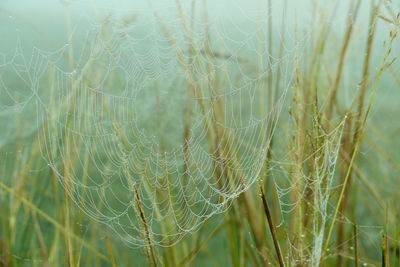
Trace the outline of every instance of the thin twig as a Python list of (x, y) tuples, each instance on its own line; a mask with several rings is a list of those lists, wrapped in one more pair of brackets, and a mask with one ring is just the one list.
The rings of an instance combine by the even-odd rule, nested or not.
[(261, 195), (265, 212), (268, 221), (269, 227), (273, 240), (274, 245), (278, 259), (279, 265), (282, 267), (284, 267), (285, 266), (283, 260), (277, 237), (276, 229), (272, 219), (271, 213), (265, 196), (264, 190), (262, 186), (260, 186)]

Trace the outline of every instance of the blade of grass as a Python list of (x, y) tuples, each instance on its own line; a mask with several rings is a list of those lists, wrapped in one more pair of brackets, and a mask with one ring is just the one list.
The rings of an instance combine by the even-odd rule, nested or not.
[(358, 267), (359, 265), (358, 247), (358, 233), (357, 224), (354, 224), (353, 228), (354, 234), (354, 243), (355, 253), (354, 251), (355, 255), (355, 267)]
[(116, 267), (115, 259), (114, 258), (111, 247), (108, 236), (106, 236), (107, 249), (108, 249), (110, 260), (113, 267)]
[[(64, 234), (67, 234), (67, 231), (64, 226), (63, 226), (43, 211), (41, 210), (22, 196), (21, 196), (11, 188), (6, 185), (0, 181), (0, 187), (6, 191), (8, 193), (18, 198), (24, 205), (43, 217), (45, 219), (55, 226), (58, 230)], [(71, 237), (83, 245), (99, 257), (107, 262), (109, 262), (109, 260), (100, 252), (88, 244), (74, 233), (70, 233)]]
[(260, 186), (261, 196), (265, 212), (268, 222), (273, 241), (277, 256), (280, 267), (284, 267), (285, 266), (284, 264), (282, 255), (277, 236), (276, 229), (274, 223), (272, 219), (271, 213), (269, 208), (268, 203), (265, 196), (264, 190), (262, 186)]
[(385, 250), (386, 266), (389, 267), (390, 267), (389, 249), (389, 243), (388, 239), (389, 231), (389, 225), (388, 212), (389, 214), (388, 207), (388, 202), (386, 202), (385, 219)]

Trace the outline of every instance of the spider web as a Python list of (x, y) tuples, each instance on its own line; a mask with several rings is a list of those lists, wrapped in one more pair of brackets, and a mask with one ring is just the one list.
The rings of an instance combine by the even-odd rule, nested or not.
[[(268, 17), (255, 9), (243, 11), (238, 5), (234, 10), (245, 17), (244, 21), (236, 22), (237, 17), (213, 17), (211, 11), (208, 16), (200, 4), (192, 14), (193, 6), (175, 5), (140, 7), (134, 10), (136, 15), (103, 5), (95, 19), (81, 16), (71, 25), (71, 36), (66, 44), (51, 53), (36, 46), (30, 59), (23, 55), (23, 40), (18, 39), (15, 54), (2, 65), (2, 70), (11, 71), (27, 85), (18, 93), (24, 96), (21, 102), (9, 93), (9, 106), (3, 105), (2, 110), (35, 109), (43, 156), (73, 200), (88, 216), (109, 226), (125, 241), (134, 247), (147, 245), (147, 238), (155, 245), (168, 246), (175, 244), (187, 233), (194, 233), (208, 219), (227, 210), (234, 199), (249, 188), (258, 178), (265, 163), (269, 145), (293, 74), (293, 65), (299, 42), (290, 48), (283, 46), (283, 51), (279, 57), (269, 55), (266, 31)], [(277, 88), (266, 89), (268, 82), (278, 71), (282, 79)], [(13, 84), (7, 84), (8, 76), (2, 75), (3, 91), (7, 93), (13, 92)], [(74, 0), (67, 8), (82, 8), (90, 4)], [(98, 19), (105, 10), (112, 12), (103, 19)]]

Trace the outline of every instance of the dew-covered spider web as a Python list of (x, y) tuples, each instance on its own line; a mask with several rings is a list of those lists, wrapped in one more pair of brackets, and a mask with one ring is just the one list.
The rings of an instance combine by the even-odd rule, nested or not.
[[(310, 258), (305, 257), (301, 259), (302, 263), (310, 264), (310, 266), (318, 266), (322, 255), (322, 251), (325, 234), (325, 229), (330, 216), (329, 211), (331, 210), (329, 201), (333, 193), (337, 186), (334, 182), (334, 177), (344, 125), (346, 120), (342, 120), (332, 131), (326, 132), (318, 120), (315, 119), (313, 128), (317, 134), (314, 138), (319, 147), (304, 159), (304, 162), (310, 162), (312, 171), (301, 170), (295, 181), (280, 182), (274, 181), (280, 202), (280, 210), (283, 216), (286, 214), (295, 214), (295, 211), (301, 203), (301, 199), (307, 199), (311, 194), (312, 196), (307, 204), (310, 213), (312, 213), (310, 225), (311, 233), (302, 233), (302, 239), (306, 234), (312, 236), (303, 247), (299, 247), (295, 241), (288, 240), (288, 245), (295, 255), (309, 251)], [(290, 163), (293, 169), (297, 169), (294, 163)], [(298, 260), (294, 257), (294, 261)]]
[[(187, 233), (193, 233), (209, 218), (226, 210), (234, 199), (249, 188), (258, 178), (265, 163), (269, 145), (288, 89), (293, 77), (293, 63), (299, 48), (282, 46), (279, 58), (269, 55), (266, 31), (268, 15), (250, 9), (248, 18), (237, 22), (230, 17), (219, 18), (207, 13), (204, 6), (182, 6), (178, 3), (161, 7), (152, 3), (126, 14), (111, 12), (104, 19), (81, 17), (71, 31), (67, 44), (52, 52), (35, 48), (31, 58), (22, 57), (22, 40), (17, 40), (18, 46), (14, 57), (6, 63), (5, 68), (19, 66), (23, 71), (17, 70), (18, 75), (24, 78), (29, 91), (25, 92), (26, 102), (34, 100), (36, 111), (42, 154), (74, 202), (89, 216), (111, 227), (124, 241), (133, 246), (142, 246), (150, 242), (162, 246), (173, 245)], [(279, 71), (282, 80), (267, 90), (269, 79)], [(81, 2), (72, 2), (70, 7), (86, 5)], [(26, 103), (20, 100), (14, 108)]]
[[(28, 136), (37, 130), (42, 155), (75, 204), (90, 217), (108, 226), (130, 246), (137, 247), (149, 245), (171, 246), (185, 236), (198, 230), (208, 219), (227, 210), (235, 199), (249, 188), (268, 171), (266, 165), (267, 155), (288, 90), (293, 86), (296, 62), (302, 60), (311, 32), (296, 32), (299, 25), (292, 23), (282, 24), (278, 11), (284, 15), (285, 10), (279, 1), (272, 1), (272, 10), (276, 10), (272, 20), (266, 3), (260, 1), (244, 6), (238, 1), (230, 1), (229, 9), (212, 7), (199, 1), (157, 3), (153, 1), (114, 5), (112, 1), (96, 5), (90, 1), (71, 1), (62, 8), (75, 15), (67, 21), (68, 27), (64, 30), (65, 43), (58, 45), (53, 43), (42, 30), (35, 30), (51, 48), (35, 43), (31, 55), (27, 58), (25, 50), (29, 41), (16, 31), (16, 47), (12, 55), (3, 55), (0, 62), (1, 116), (7, 118), (0, 141), (5, 143), (13, 131), (23, 131), (16, 128), (19, 112), (26, 114), (24, 120), (37, 123), (27, 123), (23, 133)], [(292, 202), (289, 196), (294, 192), (301, 196), (313, 191), (313, 234), (306, 248), (298, 248), (296, 244), (289, 244), (293, 251), (309, 250), (311, 256), (308, 260), (313, 267), (319, 264), (325, 229), (329, 216), (331, 192), (339, 187), (333, 182), (344, 120), (336, 128), (328, 132), (317, 122), (319, 148), (305, 160), (313, 162), (312, 178), (302, 173), (299, 182), (309, 185), (297, 193), (298, 184), (291, 181), (274, 180), (278, 195), (282, 218), (293, 213), (300, 201)], [(271, 43), (268, 34), (271, 21), (275, 40)], [(10, 22), (19, 19), (10, 17)]]

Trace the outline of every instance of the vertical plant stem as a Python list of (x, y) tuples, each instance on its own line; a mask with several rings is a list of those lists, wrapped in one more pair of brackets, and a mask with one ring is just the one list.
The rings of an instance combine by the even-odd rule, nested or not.
[(333, 112), (333, 108), (336, 102), (337, 93), (340, 83), (342, 75), (344, 62), (347, 53), (347, 49), (349, 45), (350, 41), (350, 39), (353, 29), (354, 22), (356, 18), (359, 8), (361, 0), (357, 0), (356, 6), (355, 7), (351, 6), (349, 10), (346, 31), (339, 58), (339, 63), (337, 69), (332, 92), (329, 103), (329, 106), (327, 118), (328, 123), (331, 119), (331, 117)]
[(390, 267), (389, 249), (389, 243), (388, 239), (389, 231), (389, 223), (388, 212), (389, 214), (388, 207), (388, 202), (386, 202), (385, 220), (385, 250), (386, 266), (389, 267)]
[(108, 252), (109, 252), (110, 260), (112, 264), (113, 267), (116, 267), (115, 259), (114, 258), (111, 247), (108, 236), (106, 236), (106, 240)]
[(381, 263), (382, 261), (381, 265), (382, 267), (386, 267), (386, 259), (385, 254), (386, 256), (385, 247), (385, 235), (383, 230), (382, 232), (382, 236), (381, 251)]
[(150, 251), (151, 256), (154, 266), (156, 267), (158, 266), (156, 258), (155, 253), (154, 247), (151, 240), (149, 227), (146, 219), (144, 213), (140, 198), (136, 185), (134, 187), (137, 204), (138, 209), (139, 211), (140, 217), (142, 221), (144, 227), (147, 240)]
[(285, 266), (284, 264), (282, 255), (278, 240), (277, 234), (276, 232), (276, 228), (272, 219), (272, 218), (269, 206), (265, 196), (264, 190), (262, 186), (260, 186), (261, 195), (265, 213), (267, 218), (270, 231), (272, 236), (275, 249), (280, 267), (284, 267)]
[(400, 243), (399, 236), (399, 231), (398, 226), (399, 222), (398, 219), (398, 215), (395, 220), (395, 238), (394, 255), (394, 261), (393, 266), (397, 267), (400, 262), (399, 255), (399, 241)]
[(355, 267), (358, 267), (359, 265), (358, 247), (358, 233), (357, 224), (354, 224), (353, 228), (354, 232), (354, 245), (355, 253), (354, 251), (355, 255), (354, 257), (355, 259)]

